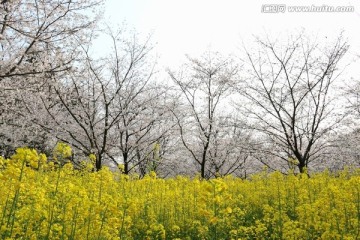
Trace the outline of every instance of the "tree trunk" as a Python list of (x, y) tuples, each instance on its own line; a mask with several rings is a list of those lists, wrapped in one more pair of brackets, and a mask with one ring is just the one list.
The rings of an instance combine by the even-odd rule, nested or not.
[(205, 163), (206, 163), (204, 159), (201, 163), (201, 178), (204, 179), (205, 177)]
[(209, 145), (209, 141), (208, 141), (203, 150), (202, 158), (201, 163), (201, 178), (203, 178), (204, 180), (205, 176), (205, 172), (206, 160), (207, 150)]
[(297, 161), (299, 161), (298, 167), (299, 169), (300, 174), (301, 173), (305, 173), (306, 172), (306, 168), (305, 161), (302, 159)]
[(124, 152), (123, 154), (124, 170), (124, 174), (128, 175), (129, 173), (129, 167), (128, 156), (128, 152)]
[(99, 154), (96, 159), (96, 164), (95, 162), (96, 167), (95, 165), (96, 171), (97, 171), (101, 170), (102, 166), (102, 156)]

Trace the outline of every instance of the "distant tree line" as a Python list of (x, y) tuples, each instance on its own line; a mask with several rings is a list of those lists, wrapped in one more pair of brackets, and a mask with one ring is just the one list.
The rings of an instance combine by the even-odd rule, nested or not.
[[(105, 165), (116, 168), (119, 164), (125, 174), (136, 173), (142, 176), (153, 170), (163, 177), (185, 174), (210, 178), (232, 174), (241, 177), (266, 167), (272, 170), (303, 172), (328, 168), (336, 170), (348, 165), (359, 166), (360, 158), (358, 146), (359, 130), (356, 125), (359, 116), (359, 84), (356, 80), (350, 85), (341, 84), (344, 67), (347, 63), (342, 61), (350, 46), (341, 34), (331, 42), (322, 42), (309, 36), (303, 31), (279, 40), (266, 36), (256, 38), (250, 49), (243, 45), (243, 52), (229, 56), (209, 50), (198, 56), (187, 56), (187, 61), (179, 68), (162, 70), (158, 68), (151, 37), (143, 38), (137, 34), (131, 34), (123, 29), (100, 28), (101, 15), (98, 10), (103, 2), (92, 0), (54, 1), (34, 1), (21, 0), (0, 2), (0, 154), (8, 158), (17, 147), (28, 146), (49, 154), (57, 142), (68, 143), (74, 149), (73, 163), (78, 166), (84, 157), (92, 154), (96, 156), (95, 169), (99, 170)], [(111, 52), (106, 56), (96, 57), (92, 43), (99, 33), (111, 42)]]

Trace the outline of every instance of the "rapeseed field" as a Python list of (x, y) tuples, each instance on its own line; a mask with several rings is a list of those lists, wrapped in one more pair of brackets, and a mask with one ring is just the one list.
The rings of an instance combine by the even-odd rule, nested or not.
[[(324, 172), (309, 176), (305, 174), (300, 175), (262, 172), (246, 180), (230, 177), (205, 180), (197, 178), (179, 177), (168, 179), (159, 179), (154, 172), (142, 179), (113, 172), (105, 167), (97, 172), (92, 171), (92, 155), (80, 171), (68, 163), (61, 166), (47, 160), (46, 156), (28, 148), (21, 148), (9, 159), (0, 158), (0, 239), (9, 239), (160, 239), (195, 239), (314, 239), (360, 239), (360, 175), (358, 170), (348, 170), (335, 174)], [(64, 159), (72, 153), (70, 148), (59, 145), (52, 159)]]

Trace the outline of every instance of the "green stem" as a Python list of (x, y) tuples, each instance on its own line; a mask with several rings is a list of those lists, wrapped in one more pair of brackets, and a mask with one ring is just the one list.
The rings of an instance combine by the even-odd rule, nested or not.
[[(20, 193), (20, 188), (23, 175), (24, 167), (25, 167), (26, 157), (25, 158), (22, 162), (22, 165), (20, 175), (18, 180), (19, 182), (19, 186), (16, 190), (16, 191), (13, 202), (12, 203), (7, 223), (7, 226), (8, 228), (11, 221), (10, 230), (9, 236), (11, 237), (12, 235), (14, 224), (15, 223), (16, 205), (17, 205)], [(4, 235), (7, 236), (7, 234)]]

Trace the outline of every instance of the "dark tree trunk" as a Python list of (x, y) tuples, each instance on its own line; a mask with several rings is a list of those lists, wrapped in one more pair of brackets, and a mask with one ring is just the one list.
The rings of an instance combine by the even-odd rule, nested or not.
[(96, 171), (97, 171), (101, 170), (102, 166), (102, 156), (99, 154), (96, 159), (95, 165)]
[(303, 160), (299, 160), (298, 169), (299, 167), (299, 172), (301, 173), (305, 173), (306, 171), (306, 165), (304, 160), (302, 159)]
[(127, 175), (128, 173), (129, 175), (129, 167), (128, 156), (128, 152), (124, 151), (126, 152), (123, 152), (123, 157), (124, 167), (124, 171), (123, 173)]

